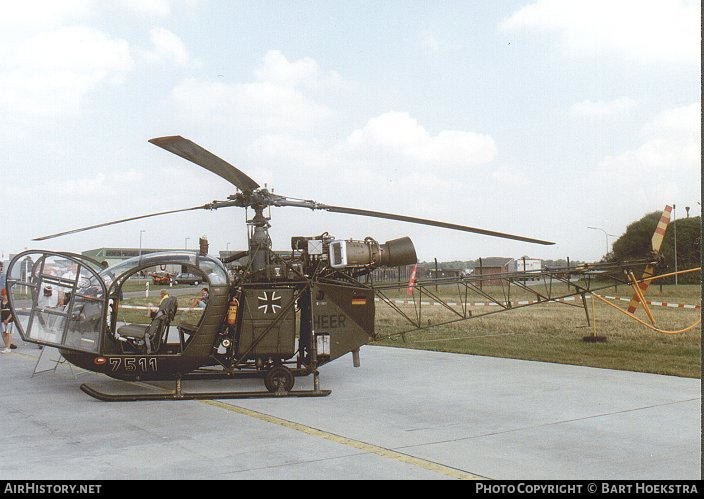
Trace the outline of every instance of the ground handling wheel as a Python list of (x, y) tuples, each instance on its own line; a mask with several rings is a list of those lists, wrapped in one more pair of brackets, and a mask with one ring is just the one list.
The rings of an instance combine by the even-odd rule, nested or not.
[(269, 392), (288, 392), (292, 390), (295, 380), (293, 374), (290, 369), (282, 365), (276, 365), (267, 371), (264, 377), (264, 382), (266, 387)]

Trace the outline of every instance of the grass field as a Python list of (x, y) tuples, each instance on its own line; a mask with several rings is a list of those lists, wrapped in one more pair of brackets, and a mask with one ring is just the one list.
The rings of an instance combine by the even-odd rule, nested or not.
[[(697, 327), (683, 334), (669, 335), (653, 332), (597, 300), (594, 305), (597, 335), (608, 337), (606, 343), (586, 343), (581, 338), (593, 334), (592, 326), (587, 326), (584, 308), (555, 303), (540, 304), (406, 334), (406, 342), (399, 336), (376, 342), (381, 345), (551, 362), (691, 377), (701, 376), (700, 349), (701, 328)], [(695, 285), (663, 286), (662, 292), (656, 284), (648, 289), (647, 298), (651, 300), (701, 305), (700, 287)], [(700, 316), (700, 310), (678, 309), (651, 307), (658, 327), (670, 330), (683, 328), (695, 322)], [(401, 316), (384, 303), (376, 302), (376, 331), (379, 336), (392, 335), (410, 327)], [(179, 310), (176, 320), (197, 323), (202, 311), (183, 311), (201, 288), (193, 286), (193, 294), (178, 296)], [(118, 320), (135, 323), (147, 323), (151, 321), (144, 310), (120, 309)], [(423, 321), (437, 322), (452, 317), (448, 311), (439, 306), (428, 306), (423, 309)], [(133, 297), (123, 300), (123, 304), (137, 305), (158, 304), (158, 293), (153, 298)], [(617, 291), (612, 287), (604, 290), (599, 294), (630, 297), (630, 288), (620, 285)], [(447, 286), (438, 288), (438, 294), (448, 300), (457, 299), (456, 287)], [(533, 297), (523, 290), (512, 290), (511, 300), (522, 300)], [(404, 290), (386, 293), (391, 298), (408, 299)], [(470, 307), (476, 314), (499, 309), (499, 307)], [(469, 302), (487, 301), (482, 297), (474, 294)], [(413, 305), (401, 305), (402, 309), (412, 315)], [(592, 317), (592, 300), (588, 300), (589, 313)], [(626, 302), (611, 302), (625, 308)], [(637, 316), (646, 319), (640, 307)], [(495, 294), (499, 289), (486, 289)]]
[[(175, 319), (172, 323), (177, 324), (183, 321), (193, 324), (197, 324), (203, 311), (202, 309), (196, 310), (183, 310), (191, 307), (190, 303), (192, 298), (198, 295), (201, 287), (193, 287), (193, 293), (177, 296), (178, 306), (178, 310)], [(118, 321), (139, 324), (147, 324), (152, 321), (145, 309), (130, 309), (121, 307), (118, 312)], [(147, 306), (151, 304), (154, 308), (157, 308), (160, 300), (159, 293), (150, 296), (150, 298), (140, 297), (133, 297), (127, 298), (121, 302), (121, 305), (130, 305)]]
[[(407, 334), (405, 343), (399, 335), (376, 343), (382, 345), (562, 363), (692, 377), (701, 377), (700, 351), (701, 327), (676, 335), (667, 335), (652, 331), (598, 301), (594, 303), (597, 335), (608, 337), (606, 343), (589, 343), (582, 341), (582, 337), (592, 334), (593, 328), (587, 326), (584, 309), (556, 303), (541, 304)], [(652, 300), (701, 305), (701, 291), (698, 285), (664, 286), (662, 290), (655, 284), (649, 288), (646, 298)], [(658, 328), (672, 330), (683, 328), (695, 322), (700, 316), (701, 310), (678, 309), (652, 307)], [(402, 317), (385, 304), (378, 302), (376, 310), (377, 334), (381, 336), (395, 334), (409, 327)], [(424, 320), (438, 321), (451, 316), (441, 307), (431, 306), (424, 309)], [(630, 296), (629, 288), (620, 285), (617, 292), (612, 288), (601, 291), (602, 295)], [(448, 288), (438, 290), (444, 299), (451, 299), (456, 296)], [(477, 313), (499, 309), (495, 306), (472, 309)], [(526, 299), (528, 295), (524, 292), (511, 296), (512, 300)], [(413, 305), (400, 306), (412, 314)], [(637, 316), (648, 321), (640, 307)], [(590, 299), (587, 306), (591, 317), (592, 307)], [(626, 302), (612, 302), (623, 308)], [(476, 301), (487, 301), (475, 296)]]
[[(127, 281), (122, 287), (123, 292), (138, 291), (145, 291), (146, 288), (145, 283), (148, 281), (144, 280)], [(158, 290), (166, 288), (170, 289), (177, 288), (185, 288), (192, 287), (195, 289), (201, 289), (201, 287), (182, 284), (170, 286), (167, 284), (154, 284), (150, 278), (149, 283), (149, 287), (150, 291)]]

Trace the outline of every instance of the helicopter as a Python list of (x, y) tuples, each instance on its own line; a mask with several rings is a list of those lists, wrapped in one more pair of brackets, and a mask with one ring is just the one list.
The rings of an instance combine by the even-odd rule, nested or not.
[[(235, 207), (254, 210), (248, 221), (248, 249), (220, 259), (209, 255), (207, 240), (201, 239), (198, 252), (178, 251), (147, 253), (110, 266), (81, 254), (30, 249), (15, 256), (8, 267), (7, 290), (13, 317), (23, 341), (57, 348), (69, 363), (123, 381), (175, 380), (174, 391), (148, 394), (105, 393), (83, 383), (80, 388), (92, 397), (106, 401), (328, 396), (332, 391), (321, 389), (318, 368), (349, 353), (358, 368), (360, 348), (377, 338), (375, 327), (375, 299), (388, 302), (381, 287), (370, 286), (362, 280), (376, 269), (416, 264), (417, 260), (414, 244), (407, 236), (381, 243), (370, 237), (359, 240), (336, 238), (328, 234), (291, 237), (291, 253), (273, 251), (269, 231), (271, 218), (264, 215), (268, 207), (295, 207), (413, 223), (550, 246), (550, 241), (416, 217), (326, 204), (272, 193), (234, 166), (195, 143), (178, 135), (149, 139), (152, 144), (181, 157), (223, 178), (237, 189), (225, 200), (216, 200), (203, 205), (142, 215), (79, 228), (34, 239), (39, 241), (139, 219), (189, 211)], [(177, 322), (178, 300), (167, 293), (147, 324), (117, 320), (128, 279), (152, 269), (172, 267), (199, 276), (209, 296), (198, 320)], [(195, 379), (228, 379), (247, 377), (263, 378), (266, 391), (183, 392), (181, 381)], [(614, 277), (623, 274), (621, 265), (546, 271), (542, 274), (563, 280), (570, 273), (588, 274), (615, 270)], [(313, 374), (313, 390), (294, 390), (295, 379)], [(592, 289), (587, 285), (571, 290), (568, 276), (567, 295), (584, 295)], [(659, 260), (653, 255), (637, 264), (655, 266)], [(228, 271), (226, 263), (245, 261), (235, 272)], [(525, 273), (504, 279), (519, 284)], [(539, 295), (536, 302), (560, 299)], [(428, 288), (428, 282), (417, 281), (418, 289)], [(434, 283), (451, 281), (435, 278)], [(414, 328), (423, 328), (420, 319)], [(475, 286), (465, 279), (463, 285)]]

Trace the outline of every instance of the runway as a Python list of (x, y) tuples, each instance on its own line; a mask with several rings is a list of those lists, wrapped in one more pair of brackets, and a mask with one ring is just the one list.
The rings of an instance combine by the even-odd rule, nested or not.
[[(154, 387), (117, 382), (93, 373), (73, 371), (66, 367), (31, 377), (38, 350), (17, 340), (21, 348), (0, 357), (0, 377), (4, 386), (0, 411), (5, 430), (0, 436), (1, 476), (6, 479), (120, 479), (124, 478), (175, 479), (636, 479), (699, 479), (701, 467), (700, 380), (694, 379), (525, 361), (372, 346), (361, 348), (361, 368), (353, 368), (350, 355), (321, 368), (321, 387), (334, 390), (326, 398), (104, 403), (90, 398), (77, 388), (83, 381), (104, 389), (145, 391)], [(184, 392), (197, 383), (200, 389), (263, 389), (261, 380), (184, 382)], [(298, 378), (297, 388), (312, 386), (312, 378)]]

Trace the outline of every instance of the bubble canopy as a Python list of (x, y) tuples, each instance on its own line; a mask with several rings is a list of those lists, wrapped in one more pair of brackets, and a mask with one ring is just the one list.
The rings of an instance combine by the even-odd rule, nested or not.
[(69, 350), (97, 353), (101, 351), (110, 295), (131, 275), (144, 268), (162, 265), (183, 265), (198, 271), (211, 286), (229, 286), (229, 278), (224, 265), (216, 258), (184, 251), (153, 253), (130, 259), (103, 270), (98, 269), (97, 262), (76, 254), (37, 250), (30, 250), (19, 254), (9, 263), (7, 285), (11, 311), (23, 340)]
[(112, 287), (113, 283), (140, 269), (160, 265), (186, 265), (199, 269), (207, 279), (210, 285), (217, 286), (224, 286), (229, 284), (229, 276), (223, 264), (217, 259), (208, 255), (201, 255), (185, 251), (151, 253), (126, 260), (101, 271), (99, 275), (108, 289)]

